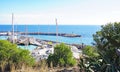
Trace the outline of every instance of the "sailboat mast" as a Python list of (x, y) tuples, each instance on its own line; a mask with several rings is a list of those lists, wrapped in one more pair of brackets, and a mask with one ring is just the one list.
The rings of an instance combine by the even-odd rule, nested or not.
[(57, 18), (55, 19), (56, 23), (56, 42), (58, 42), (58, 27)]
[(14, 14), (12, 12), (12, 43), (14, 43)]
[(39, 23), (38, 26), (38, 37), (40, 32), (39, 31)]
[(26, 44), (26, 49), (28, 49), (28, 45), (29, 39), (28, 38), (28, 34), (27, 23), (25, 27), (26, 32), (26, 36), (27, 40), (25, 46)]
[(25, 32), (26, 34), (25, 34), (27, 38), (27, 26), (26, 24), (25, 27)]

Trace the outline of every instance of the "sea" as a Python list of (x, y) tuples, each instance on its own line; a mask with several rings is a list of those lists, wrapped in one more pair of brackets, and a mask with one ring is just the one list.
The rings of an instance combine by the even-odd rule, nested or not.
[[(87, 45), (92, 45), (93, 41), (94, 42), (93, 38), (93, 34), (94, 34), (98, 31), (100, 31), (101, 27), (101, 25), (58, 25), (58, 33), (62, 33), (75, 34), (81, 35), (81, 37), (76, 37), (72, 38), (66, 37), (57, 36), (59, 37), (54, 36), (44, 35), (29, 35), (29, 37), (32, 37), (44, 40), (56, 41), (56, 40), (63, 43), (72, 44), (81, 44), (83, 43)], [(14, 31), (27, 32), (43, 32), (48, 33), (46, 32), (51, 33), (56, 33), (56, 25), (36, 25), (32, 24), (34, 25), (14, 25)], [(4, 24), (0, 25), (0, 31), (12, 31), (12, 25), (2, 25)], [(0, 36), (0, 39), (7, 39), (7, 36)]]

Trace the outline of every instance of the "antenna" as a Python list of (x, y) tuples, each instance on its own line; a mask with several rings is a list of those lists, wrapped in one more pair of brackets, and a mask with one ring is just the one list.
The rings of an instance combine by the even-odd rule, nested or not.
[(57, 18), (55, 18), (56, 24), (56, 42), (58, 42), (58, 27)]
[(12, 43), (14, 43), (14, 13), (12, 13)]

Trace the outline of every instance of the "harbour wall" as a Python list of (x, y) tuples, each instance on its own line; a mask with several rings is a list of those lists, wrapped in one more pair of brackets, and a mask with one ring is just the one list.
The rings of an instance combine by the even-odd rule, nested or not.
[[(15, 32), (14, 35), (44, 35), (55, 36), (59, 35), (57, 36), (68, 37), (72, 37), (70, 38), (75, 37), (81, 37), (81, 35), (75, 34), (60, 33), (56, 34), (57, 33), (51, 33), (39, 32), (26, 32), (28, 33), (24, 32)], [(12, 32), (7, 32), (3, 31), (5, 32), (0, 32), (0, 36), (7, 36), (12, 35)]]

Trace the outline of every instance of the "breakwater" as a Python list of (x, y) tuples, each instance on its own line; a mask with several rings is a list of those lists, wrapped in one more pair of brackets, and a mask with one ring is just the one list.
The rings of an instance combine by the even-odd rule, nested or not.
[[(21, 32), (21, 35), (47, 35), (56, 36), (57, 34), (55, 33), (49, 33), (37, 32), (31, 32), (27, 33)], [(69, 37), (81, 37), (81, 35), (73, 34), (62, 33), (58, 33), (58, 34), (58, 36)]]
[[(81, 35), (73, 34), (61, 33), (55, 34), (57, 33), (51, 33), (39, 32), (26, 32), (28, 33), (24, 32), (16, 32), (13, 34), (18, 35), (18, 34), (21, 35), (45, 35), (56, 36), (56, 35), (64, 37), (81, 37)], [(12, 35), (12, 32), (0, 32), (0, 36), (7, 36)]]

